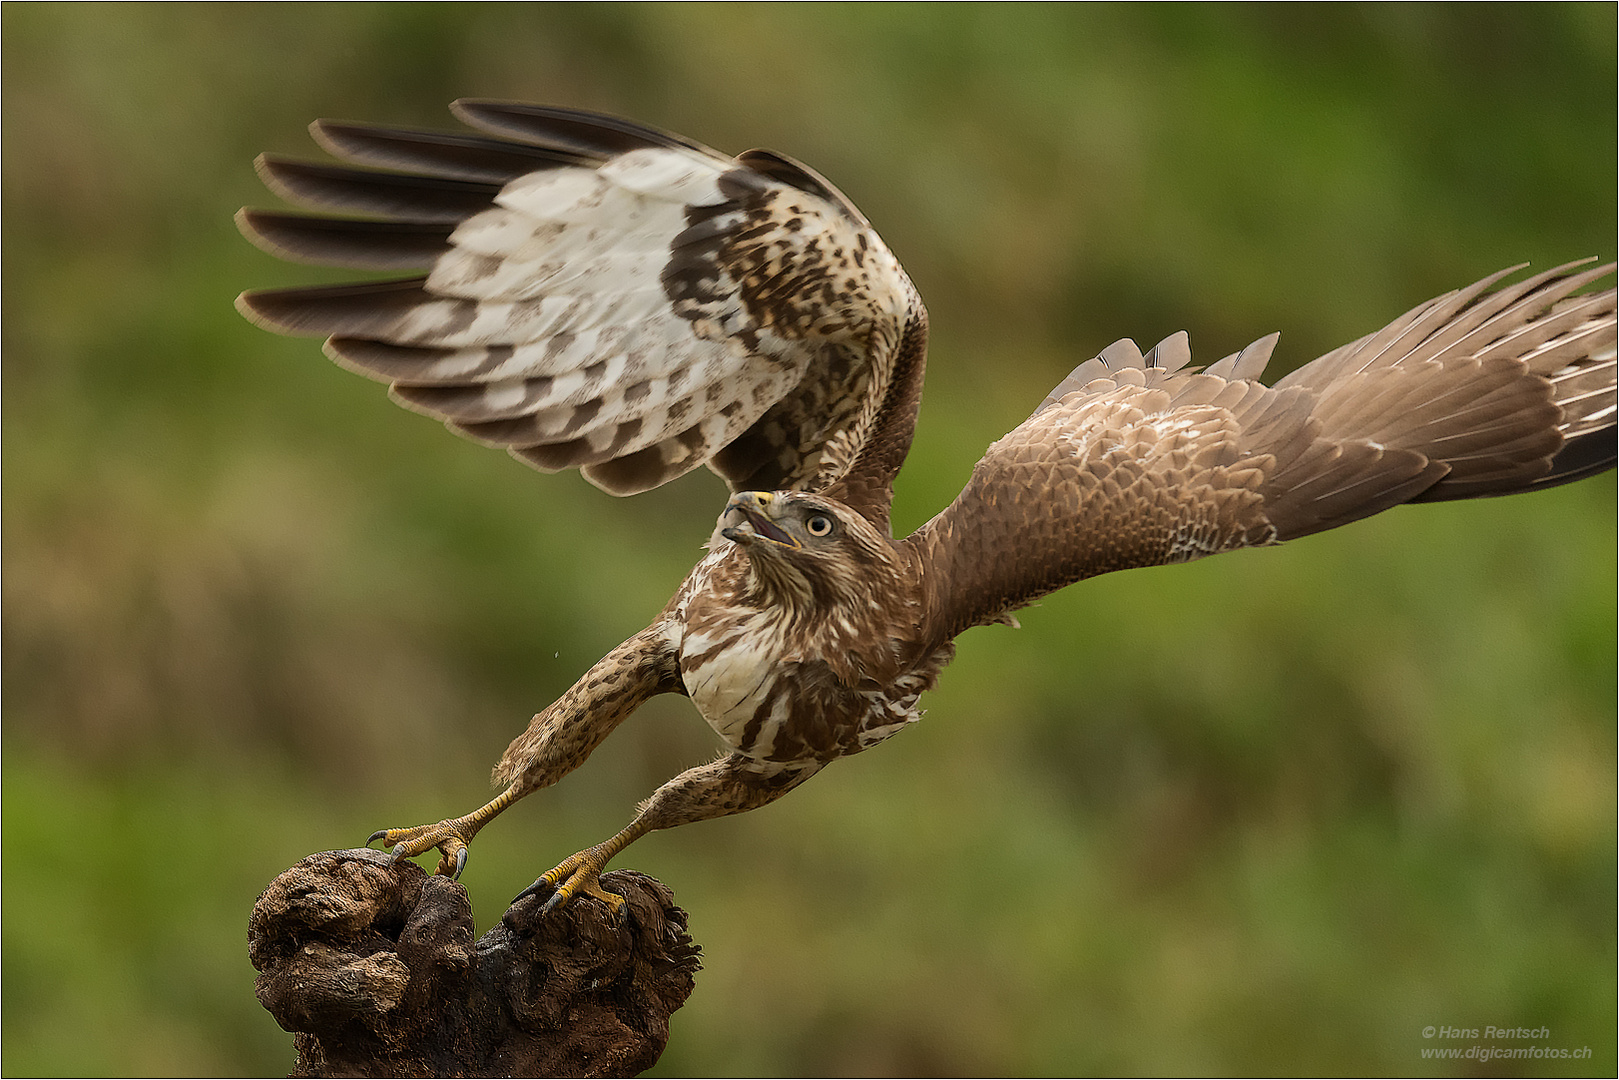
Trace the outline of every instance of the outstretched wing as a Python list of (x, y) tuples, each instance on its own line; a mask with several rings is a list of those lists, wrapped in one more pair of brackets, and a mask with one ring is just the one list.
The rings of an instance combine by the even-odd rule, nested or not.
[(1580, 271), (1575, 264), (1488, 292), (1507, 271), (1423, 305), (1376, 333), (1328, 354), (1267, 387), (1258, 382), (1276, 339), (1274, 334), (1200, 372), (1192, 368), (1185, 332), (1170, 337), (1145, 357), (1126, 339), (1076, 369), (1026, 422), (991, 447), (954, 503), (909, 539), (927, 582), (928, 640), (943, 641), (1079, 579), (1114, 570), (1184, 561), (1242, 547), (1274, 543), (1345, 524), (1401, 503), (1504, 494), (1568, 482), (1612, 466), (1615, 459), (1615, 292), (1572, 295), (1614, 267)]
[[(328, 355), (351, 370), (390, 384), (394, 400), (547, 472), (579, 467), (592, 482), (616, 495), (644, 491), (706, 463), (737, 489), (822, 488), (843, 476), (875, 436), (895, 437), (879, 415), (898, 387), (919, 381), (926, 312), (898, 262), (852, 203), (809, 169), (764, 150), (728, 158), (691, 141), (615, 118), (564, 109), (464, 100), (451, 107), (459, 118), (489, 135), (419, 132), (319, 121), (311, 132), (328, 152), (367, 169), (263, 157), (256, 164), (268, 187), (292, 202), (361, 218), (243, 210), (237, 220), (250, 239), (282, 258), (372, 270), (425, 269), (425, 276), (352, 285), (248, 292), (237, 303), (248, 319), (280, 333), (325, 336)], [(898, 451), (903, 459), (916, 406), (912, 400)]]

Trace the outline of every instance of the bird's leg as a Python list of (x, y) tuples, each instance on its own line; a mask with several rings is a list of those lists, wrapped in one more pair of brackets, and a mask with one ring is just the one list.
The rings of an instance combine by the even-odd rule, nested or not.
[(784, 764), (760, 761), (733, 753), (708, 764), (688, 770), (662, 786), (641, 807), (633, 823), (606, 841), (573, 855), (541, 877), (513, 901), (535, 894), (551, 894), (542, 910), (549, 912), (582, 893), (600, 899), (616, 912), (622, 908), (623, 898), (601, 889), (598, 878), (607, 862), (631, 843), (651, 831), (747, 811), (772, 802), (822, 768), (819, 762)]
[(649, 697), (681, 688), (674, 650), (661, 622), (625, 642), (599, 662), (553, 704), (535, 716), (524, 733), (511, 743), (494, 772), (495, 783), (506, 785), (500, 796), (471, 813), (429, 825), (377, 831), (370, 839), (392, 847), (395, 858), (412, 857), (436, 848), (442, 853), (436, 873), (457, 877), (467, 861), (467, 847), (476, 833), (494, 817), (528, 793), (553, 784), (582, 763), (615, 727)]

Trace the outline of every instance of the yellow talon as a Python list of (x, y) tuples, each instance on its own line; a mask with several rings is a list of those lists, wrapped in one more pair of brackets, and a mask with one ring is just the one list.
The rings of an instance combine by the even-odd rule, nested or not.
[(449, 819), (435, 824), (402, 829), (379, 830), (368, 839), (367, 844), (381, 840), (384, 847), (391, 849), (394, 860), (416, 856), (436, 848), (441, 852), (441, 858), (435, 872), (443, 876), (458, 877), (465, 865), (468, 857), (468, 842), (477, 828), (466, 829), (467, 819)]
[(494, 800), (470, 814), (432, 824), (407, 828), (379, 830), (368, 838), (367, 845), (380, 839), (386, 847), (391, 847), (394, 859), (410, 858), (436, 848), (441, 852), (441, 858), (435, 871), (438, 875), (458, 878), (467, 863), (468, 845), (482, 826), (515, 800), (514, 790), (509, 788)]
[(540, 910), (542, 914), (551, 912), (581, 894), (601, 900), (615, 916), (620, 912), (625, 902), (623, 897), (602, 889), (599, 883), (599, 874), (612, 853), (605, 853), (600, 846), (575, 854), (545, 874), (521, 895), (527, 895), (548, 890), (552, 893)]
[(640, 818), (608, 840), (571, 856), (546, 873), (514, 900), (514, 904), (527, 896), (548, 892), (552, 893), (541, 908), (541, 914), (549, 913), (581, 894), (590, 896), (606, 904), (614, 915), (621, 913), (625, 901), (623, 897), (602, 889), (599, 883), (600, 874), (607, 863), (628, 844), (650, 829)]

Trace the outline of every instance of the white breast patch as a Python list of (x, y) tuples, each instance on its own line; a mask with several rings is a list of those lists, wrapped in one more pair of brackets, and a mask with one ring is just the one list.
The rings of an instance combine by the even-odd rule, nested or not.
[[(781, 632), (776, 620), (758, 616), (750, 620), (733, 645), (719, 651), (694, 668), (681, 673), (691, 699), (710, 726), (731, 746), (741, 749), (745, 729), (771, 690), (782, 649)], [(714, 645), (700, 632), (686, 634), (682, 647), (686, 655), (700, 655)]]

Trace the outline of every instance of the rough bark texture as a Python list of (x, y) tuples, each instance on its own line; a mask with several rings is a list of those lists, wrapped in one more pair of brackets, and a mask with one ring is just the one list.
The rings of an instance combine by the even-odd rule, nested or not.
[(275, 879), (257, 899), (249, 925), (249, 948), (259, 1001), (294, 1038), (299, 1058), (292, 1076), (632, 1076), (657, 1061), (669, 1037), (669, 1018), (692, 991), (699, 951), (686, 932), (686, 916), (661, 882), (628, 870), (604, 874), (602, 886), (626, 897), (624, 913), (615, 919), (601, 903), (583, 898), (540, 918), (541, 898), (527, 898), (507, 911), (501, 924), (474, 943), (470, 902), (461, 885), (369, 848), (313, 854)]

